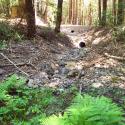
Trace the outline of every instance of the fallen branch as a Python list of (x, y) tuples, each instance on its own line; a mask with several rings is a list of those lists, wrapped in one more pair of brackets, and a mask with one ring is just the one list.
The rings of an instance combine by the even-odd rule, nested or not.
[(104, 55), (110, 58), (116, 59), (121, 61), (125, 61), (125, 58), (123, 57), (114, 56), (107, 53), (104, 54)]
[(2, 53), (0, 53), (0, 55), (1, 55), (6, 59), (15, 67), (21, 72), (25, 75), (29, 77), (29, 74), (28, 74), (22, 70), (13, 62), (6, 56)]
[[(4, 65), (0, 64), (0, 67), (13, 66), (12, 62), (11, 64), (2, 64)], [(18, 66), (22, 66), (27, 64), (24, 63), (21, 63), (17, 64), (14, 65)]]
[[(19, 63), (14, 65), (19, 66), (25, 66), (25, 65), (33, 67), (35, 70), (38, 70), (33, 64), (29, 63)], [(0, 63), (0, 67), (13, 66), (13, 64), (7, 64), (1, 65)]]

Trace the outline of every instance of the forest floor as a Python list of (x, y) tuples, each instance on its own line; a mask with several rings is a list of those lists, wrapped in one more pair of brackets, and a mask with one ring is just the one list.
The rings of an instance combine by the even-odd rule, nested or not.
[[(125, 107), (125, 65), (124, 61), (125, 61), (124, 55), (125, 51), (125, 46), (121, 43), (117, 44), (112, 41), (112, 33), (110, 29), (106, 28), (91, 28), (79, 26), (62, 26), (60, 34), (55, 34), (50, 28), (42, 27), (37, 28), (37, 34), (36, 39), (32, 40), (25, 40), (21, 42), (13, 42), (13, 41), (9, 43), (8, 47), (0, 51), (4, 55), (0, 55), (0, 81), (6, 77), (11, 74), (15, 73), (24, 75), (27, 74), (28, 80), (27, 85), (34, 88), (46, 86), (64, 90), (72, 87), (76, 87), (79, 92), (88, 93), (92, 95), (104, 95), (112, 98), (116, 102), (120, 104), (124, 109)], [(79, 42), (83, 41), (87, 44), (85, 48), (79, 48)], [(74, 30), (73, 34), (70, 30)], [(17, 67), (13, 66), (16, 65)]]

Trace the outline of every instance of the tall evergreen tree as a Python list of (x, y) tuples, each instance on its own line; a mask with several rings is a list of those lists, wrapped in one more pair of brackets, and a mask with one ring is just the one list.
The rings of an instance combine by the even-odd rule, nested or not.
[(56, 23), (55, 32), (58, 33), (60, 32), (60, 27), (62, 20), (62, 10), (63, 0), (58, 0), (57, 10), (57, 14)]
[(34, 37), (36, 32), (35, 21), (35, 15), (34, 6), (34, 2), (33, 1), (35, 0), (25, 0), (25, 6), (26, 14), (27, 28), (27, 37), (29, 38), (33, 38)]
[(106, 24), (106, 20), (107, 8), (107, 0), (103, 0), (103, 4), (102, 17), (101, 22), (102, 26), (105, 26)]
[(72, 24), (72, 11), (73, 9), (72, 4), (73, 0), (69, 0), (69, 24)]
[(115, 26), (116, 24), (116, 18), (117, 20), (116, 16), (117, 17), (116, 4), (116, 0), (113, 0), (113, 22)]
[(118, 0), (118, 6), (117, 19), (117, 24), (119, 25), (123, 24), (124, 20), (124, 10), (125, 4), (125, 0)]
[(98, 0), (98, 15), (99, 21), (99, 25), (101, 25), (101, 0)]

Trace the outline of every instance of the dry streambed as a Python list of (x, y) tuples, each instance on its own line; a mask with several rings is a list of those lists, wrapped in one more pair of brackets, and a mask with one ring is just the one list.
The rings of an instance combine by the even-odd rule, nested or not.
[(61, 54), (56, 54), (56, 62), (55, 64), (48, 61), (41, 65), (41, 71), (34, 75), (32, 77), (29, 81), (28, 85), (31, 87), (48, 86), (54, 87), (65, 88), (72, 86), (73, 84), (77, 84), (80, 87), (91, 86), (96, 88), (106, 86), (117, 86), (123, 88), (125, 87), (125, 77), (124, 79), (125, 71), (125, 66), (124, 64), (113, 59), (104, 57), (97, 54), (89, 48), (73, 48), (66, 51)]
[[(5, 54), (3, 55), (7, 55), (9, 59), (13, 61), (20, 69), (29, 74), (27, 85), (30, 87), (37, 88), (47, 86), (60, 89), (63, 90), (71, 88), (74, 86), (79, 90), (77, 91), (83, 92), (85, 93), (90, 92), (90, 94), (103, 95), (113, 98), (113, 100), (118, 101), (118, 102), (123, 104), (125, 103), (124, 99), (125, 93), (124, 88), (125, 90), (125, 64), (122, 62), (120, 62), (116, 59), (110, 58), (98, 53), (95, 49), (87, 47), (85, 48), (73, 48), (71, 47), (67, 48), (62, 42), (67, 43), (67, 41), (64, 42), (63, 38), (61, 42), (56, 41), (56, 45), (54, 44), (56, 39), (55, 37), (53, 41), (52, 42), (49, 36), (49, 39), (41, 41), (40, 42), (36, 44), (36, 43), (27, 42), (19, 44), (12, 44), (8, 50), (3, 51), (1, 52)], [(20, 74), (19, 70), (13, 66), (14, 65), (9, 63), (6, 59), (1, 56), (0, 57), (0, 78), (2, 79), (9, 75), (7, 74), (15, 73)], [(74, 34), (69, 34), (71, 37), (72, 41), (75, 39), (74, 36), (77, 37), (75, 32)], [(81, 35), (80, 37), (77, 39), (80, 39)]]

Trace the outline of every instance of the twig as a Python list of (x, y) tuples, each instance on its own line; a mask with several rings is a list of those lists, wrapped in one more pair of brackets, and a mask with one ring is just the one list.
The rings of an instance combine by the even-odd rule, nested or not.
[(125, 58), (123, 57), (121, 57), (110, 55), (107, 53), (104, 54), (104, 55), (110, 58), (116, 59), (121, 61), (125, 61)]
[[(0, 67), (13, 66), (12, 62), (11, 64), (5, 64), (1, 65), (0, 63)], [(14, 65), (18, 66), (22, 66), (27, 64), (24, 63), (21, 63), (17, 64)]]
[(22, 70), (14, 63), (6, 56), (2, 53), (0, 53), (0, 55), (1, 55), (6, 59), (12, 64), (14, 65), (12, 66), (15, 66), (18, 70), (24, 74), (29, 77), (29, 74), (28, 74)]
[[(19, 66), (24, 66), (25, 65), (33, 67), (35, 70), (38, 70), (33, 64), (29, 63), (19, 63), (14, 65)], [(0, 67), (13, 66), (13, 64), (7, 64), (1, 65), (0, 63)]]

